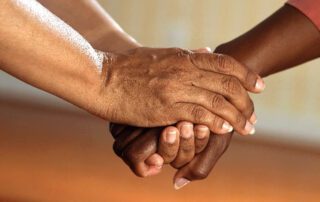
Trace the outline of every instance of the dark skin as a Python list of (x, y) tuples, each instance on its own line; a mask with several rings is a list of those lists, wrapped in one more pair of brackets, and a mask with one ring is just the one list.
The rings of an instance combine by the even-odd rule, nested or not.
[[(251, 70), (263, 77), (285, 70), (300, 64), (320, 57), (320, 35), (319, 31), (311, 21), (299, 11), (289, 5), (285, 5), (264, 21), (246, 33), (239, 37), (218, 47), (215, 52), (222, 53), (231, 56), (246, 66)], [(143, 129), (139, 128), (125, 127), (118, 125), (114, 125), (111, 131), (117, 142), (119, 135), (126, 133), (125, 139), (130, 139), (135, 131), (141, 130), (141, 133), (136, 134), (132, 141), (128, 141), (120, 148), (115, 145), (115, 149), (121, 157), (131, 168), (136, 174), (141, 176), (138, 172), (139, 165), (143, 165), (146, 170), (157, 164), (148, 160), (148, 157), (157, 152), (158, 140), (163, 128), (153, 128)], [(227, 149), (232, 138), (232, 133), (221, 135), (215, 135), (211, 133), (208, 143), (203, 151), (195, 155), (193, 159), (186, 165), (179, 167), (174, 179), (177, 180), (182, 178), (191, 181), (205, 179), (209, 174), (221, 156)]]

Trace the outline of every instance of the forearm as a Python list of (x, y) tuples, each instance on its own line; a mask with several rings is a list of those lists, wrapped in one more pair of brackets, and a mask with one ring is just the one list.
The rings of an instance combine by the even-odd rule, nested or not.
[(137, 42), (130, 36), (122, 30), (122, 29), (112, 18), (99, 4), (96, 0), (67, 0), (69, 1), (61, 0), (39, 0), (40, 4), (41, 3), (51, 11), (75, 29), (91, 43), (96, 49), (104, 51), (120, 51), (137, 47), (139, 46), (139, 43)]
[(286, 5), (254, 28), (243, 35), (233, 40), (218, 47), (215, 51), (232, 56), (239, 61), (247, 65), (251, 69), (264, 76), (272, 74), (292, 67), (320, 56), (320, 33), (310, 20), (299, 11), (288, 5)]
[(83, 107), (90, 105), (90, 99), (94, 99), (94, 94), (97, 88), (100, 76), (99, 68), (102, 66), (102, 55), (97, 53), (79, 34), (58, 19), (52, 14), (35, 1), (30, 0), (26, 1), (22, 0), (3, 0), (0, 6), (0, 68), (12, 75), (34, 86), (56, 95), (77, 105)]

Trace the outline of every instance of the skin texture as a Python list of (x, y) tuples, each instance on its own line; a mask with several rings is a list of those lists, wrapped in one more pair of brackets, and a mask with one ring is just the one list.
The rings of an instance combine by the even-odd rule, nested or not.
[[(152, 48), (135, 48), (121, 53), (111, 52), (104, 52), (102, 72), (101, 70), (102, 62), (91, 59), (102, 55), (102, 53), (94, 50), (84, 39), (66, 24), (40, 5), (36, 1), (4, 0), (1, 7), (0, 22), (1, 68), (10, 74), (32, 85), (62, 98), (108, 121), (144, 127), (164, 126), (176, 123), (181, 120), (207, 125), (211, 130), (217, 133), (224, 133), (232, 130), (231, 124), (240, 133), (245, 135), (253, 131), (253, 126), (248, 122), (253, 110), (253, 104), (246, 90), (257, 92), (256, 83), (262, 79), (256, 74), (248, 70), (232, 58), (227, 56), (209, 53), (197, 53), (177, 48), (160, 49)], [(15, 56), (14, 61), (11, 56)]]
[[(105, 51), (120, 52), (131, 49), (141, 47), (141, 45), (121, 29), (119, 25), (107, 14), (95, 0), (72, 0), (68, 1), (60, 0), (53, 1), (49, 0), (39, 0), (39, 2), (70, 25), (89, 41), (94, 48)], [(209, 128), (203, 125), (196, 125), (191, 129), (179, 131), (176, 127), (171, 126), (162, 131), (162, 138), (160, 138), (159, 149), (158, 153), (162, 156), (154, 154), (149, 157), (144, 161), (149, 165), (154, 165), (153, 169), (151, 166), (144, 170), (144, 173), (148, 171), (152, 174), (156, 174), (162, 166), (163, 162), (167, 163), (171, 162), (176, 158), (186, 162), (193, 158), (193, 155), (202, 151), (208, 142), (210, 133)], [(190, 139), (194, 139), (194, 153), (190, 152), (186, 152), (190, 155), (184, 155), (185, 148), (188, 145), (181, 144), (181, 150), (179, 147), (179, 143), (182, 136), (186, 136), (185, 132), (191, 134)], [(122, 133), (114, 147), (117, 148), (121, 148), (132, 138), (126, 138), (127, 133)], [(170, 129), (176, 133), (172, 135), (176, 140), (172, 143), (167, 142), (167, 136)], [(210, 53), (212, 49), (202, 48), (193, 51), (200, 53)], [(182, 121), (177, 124), (178, 128), (182, 128), (185, 122), (190, 125), (191, 123)], [(135, 133), (133, 133), (133, 137), (142, 131), (139, 130)], [(190, 159), (182, 159), (187, 156)], [(191, 141), (184, 141), (187, 143)], [(119, 126), (117, 129), (121, 129)]]
[[(83, 36), (87, 39), (94, 48), (104, 51), (121, 52), (131, 49), (141, 47), (139, 43), (122, 30), (118, 24), (109, 16), (95, 0), (71, 0), (67, 1), (63, 0), (40, 0), (38, 1), (56, 15), (62, 19), (79, 32)], [(148, 169), (155, 174), (162, 168), (155, 165), (166, 163), (172, 162), (176, 157), (182, 161), (188, 162), (192, 155), (196, 154), (202, 151), (208, 142), (210, 132), (208, 127), (204, 125), (196, 125), (191, 129), (179, 131), (177, 128), (171, 126), (162, 131), (158, 151), (160, 155), (154, 154), (149, 157), (144, 161), (150, 164), (151, 166), (154, 161), (154, 169)], [(190, 139), (194, 139), (194, 154), (187, 151), (188, 155), (184, 155), (185, 149), (181, 149), (179, 148), (181, 136), (187, 136), (185, 133), (191, 134)], [(118, 147), (123, 147), (120, 145), (126, 145), (129, 138), (127, 140), (124, 132), (120, 138), (119, 136), (117, 143), (119, 143)], [(200, 53), (206, 53), (211, 52), (211, 49), (205, 48), (195, 50), (193, 51)], [(167, 136), (176, 138), (173, 143), (167, 142)], [(179, 127), (185, 123), (190, 124), (190, 122), (182, 122), (177, 123)], [(169, 135), (167, 131), (174, 130), (175, 134)], [(189, 159), (183, 159), (183, 157), (188, 157)], [(188, 147), (183, 144), (182, 147)], [(179, 156), (177, 155), (180, 149)]]
[[(255, 86), (256, 82), (259, 77), (231, 58), (220, 54), (204, 53), (197, 53), (177, 48), (164, 49), (144, 48), (139, 48), (118, 54), (109, 54), (101, 76), (106, 75), (101, 94), (102, 99), (99, 103), (108, 103), (107, 108), (101, 110), (104, 114), (97, 114), (100, 116), (117, 123), (122, 123), (131, 125), (148, 127), (169, 125), (184, 120), (199, 124), (207, 125), (210, 129), (216, 133), (223, 133), (230, 132), (230, 128), (225, 128), (225, 119), (240, 133), (244, 135), (250, 133), (253, 129), (252, 124), (248, 122), (253, 112), (253, 104), (246, 90), (255, 91)], [(101, 106), (104, 104), (97, 104)]]
[[(245, 65), (250, 69), (258, 73), (262, 76), (266, 76), (289, 68), (310, 60), (320, 57), (320, 36), (319, 32), (309, 19), (297, 10), (289, 5), (285, 5), (267, 19), (245, 34), (233, 40), (218, 47), (215, 51), (230, 55)], [(212, 134), (205, 150), (198, 154), (187, 164), (178, 170), (174, 178), (175, 188), (180, 188), (194, 180), (205, 179), (209, 174), (218, 160), (228, 147), (231, 140), (232, 134), (220, 135), (220, 136)], [(135, 148), (135, 142), (139, 142), (139, 135), (133, 141), (124, 148), (132, 150), (130, 156), (124, 155), (120, 157), (133, 165), (138, 165), (150, 156), (156, 151), (157, 138), (154, 138), (154, 142), (145, 142), (145, 144), (150, 146), (148, 150), (144, 150), (144, 145), (139, 145), (139, 148)], [(132, 158), (136, 156), (135, 149), (140, 149), (139, 159)], [(147, 167), (154, 166), (148, 161), (143, 164)], [(154, 136), (160, 135), (153, 129), (147, 129), (154, 132)], [(110, 132), (115, 133), (112, 129), (117, 128), (113, 126)], [(143, 134), (149, 134), (145, 130)], [(138, 175), (143, 176), (140, 172)], [(155, 148), (152, 149), (152, 144)]]
[[(103, 92), (107, 91), (106, 75), (101, 73), (93, 62), (75, 43), (71, 38), (65, 39), (54, 25), (49, 26), (46, 21), (42, 21), (26, 9), (17, 5), (15, 0), (5, 0), (0, 2), (2, 11), (0, 15), (1, 26), (0, 33), (1, 37), (0, 62), (1, 69), (28, 83), (60, 97), (92, 113), (107, 119), (109, 109), (105, 106), (108, 98)], [(168, 56), (176, 64), (174, 57), (179, 57), (181, 61), (186, 60), (185, 56), (192, 58), (192, 66), (202, 67), (204, 62), (207, 68), (222, 68), (221, 82), (224, 78), (227, 88), (216, 90), (219, 91), (233, 89), (233, 91), (243, 89), (240, 83), (242, 81), (243, 85), (254, 92), (262, 91), (254, 85), (258, 81), (262, 82), (257, 75), (247, 71), (243, 67), (230, 57), (220, 55), (208, 54), (202, 56), (179, 49), (153, 49), (154, 52), (150, 55), (151, 49), (148, 49), (149, 53), (145, 53), (146, 48), (137, 49), (124, 53), (122, 50), (140, 46), (125, 33), (121, 29), (109, 16), (104, 14), (95, 1), (78, 1), (74, 4), (70, 4), (70, 1), (65, 2), (66, 8), (73, 9), (79, 12), (87, 12), (86, 18), (67, 18), (66, 12), (59, 12), (59, 16), (63, 18), (77, 29), (97, 48), (114, 52), (109, 54), (102, 73), (110, 72), (117, 64), (124, 67), (126, 62), (122, 58), (138, 61), (134, 54), (146, 55), (148, 62), (158, 58), (158, 54), (166, 54), (169, 50)], [(181, 147), (174, 152), (178, 152), (177, 157), (173, 163), (175, 167), (184, 165), (186, 161), (192, 160), (193, 155), (203, 150), (208, 141), (209, 130), (202, 125), (195, 126), (193, 134), (186, 137), (187, 131), (183, 129), (183, 124), (177, 125), (181, 131)], [(160, 157), (154, 154), (146, 159), (146, 163), (150, 164), (154, 163), (158, 169), (162, 163)], [(253, 110), (253, 106), (245, 106), (253, 104), (246, 95), (242, 95), (245, 101), (234, 103), (240, 108), (248, 108)], [(234, 102), (238, 99), (226, 91), (224, 93), (228, 101), (220, 96), (216, 100), (226, 102)], [(102, 28), (100, 33), (91, 32), (91, 25), (88, 21), (88, 16), (96, 19), (93, 26)], [(59, 1), (40, 1), (50, 8), (57, 11)], [(227, 70), (237, 75), (240, 81), (225, 75)], [(199, 120), (204, 114), (199, 109), (195, 110)], [(248, 119), (252, 111), (244, 111)], [(227, 107), (222, 112), (229, 116)], [(64, 29), (69, 27), (60, 21)], [(166, 152), (167, 148), (163, 147), (161, 152)], [(42, 8), (41, 11), (53, 16)], [(240, 123), (241, 118), (237, 118), (237, 124)], [(176, 136), (178, 137), (180, 131), (176, 131)], [(29, 4), (37, 4), (34, 0)], [(240, 72), (232, 71), (232, 67)], [(107, 43), (111, 43), (106, 46), (100, 46)], [(246, 116), (238, 113), (239, 117)], [(210, 71), (210, 69), (203, 69), (203, 71)], [(141, 61), (136, 64), (146, 63)], [(13, 61), (11, 55), (15, 56)], [(118, 75), (123, 76), (119, 71)], [(20, 31), (23, 26), (23, 32)], [(87, 43), (81, 39), (83, 43)], [(240, 67), (236, 68), (232, 65)]]

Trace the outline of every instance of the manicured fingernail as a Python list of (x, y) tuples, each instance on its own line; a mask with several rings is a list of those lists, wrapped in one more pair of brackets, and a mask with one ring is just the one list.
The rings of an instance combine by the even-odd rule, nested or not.
[(253, 113), (249, 120), (252, 124), (256, 124), (257, 122), (257, 118), (255, 113)]
[(253, 125), (249, 122), (247, 120), (245, 127), (245, 132), (246, 130), (249, 135), (254, 135), (255, 133), (255, 129)]
[(230, 132), (234, 129), (233, 128), (229, 123), (225, 121), (222, 126), (222, 128), (225, 132), (229, 133)]
[(189, 183), (190, 183), (190, 181), (184, 178), (179, 178), (175, 181), (174, 186), (174, 187), (177, 191), (178, 190), (185, 186)]
[(202, 139), (206, 137), (209, 132), (209, 128), (205, 126), (199, 126), (197, 127), (196, 138), (198, 139)]
[(257, 79), (255, 86), (256, 89), (260, 91), (263, 91), (264, 90), (266, 86), (263, 80), (264, 79), (258, 78), (260, 79)]
[(193, 133), (193, 125), (191, 124), (183, 124), (181, 128), (181, 137), (188, 139), (192, 137)]
[(173, 144), (176, 140), (177, 133), (176, 130), (169, 130), (166, 135), (166, 142), (170, 143), (168, 144)]

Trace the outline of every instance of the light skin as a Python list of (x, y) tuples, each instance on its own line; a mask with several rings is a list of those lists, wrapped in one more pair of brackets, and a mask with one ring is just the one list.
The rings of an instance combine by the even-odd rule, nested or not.
[[(246, 90), (257, 92), (261, 91), (263, 81), (256, 73), (247, 70), (243, 65), (232, 58), (224, 55), (208, 53), (199, 53), (177, 48), (148, 48), (142, 47), (120, 52), (97, 52), (83, 39), (74, 32), (69, 26), (58, 19), (51, 13), (39, 5), (36, 1), (6, 0), (1, 2), (0, 27), (0, 47), (0, 67), (8, 73), (32, 85), (62, 98), (108, 121), (144, 127), (152, 127), (170, 125), (184, 120), (198, 124), (207, 125), (211, 131), (218, 133), (225, 133), (234, 129), (244, 135), (254, 132), (254, 127), (249, 121), (253, 111), (253, 104)], [(92, 58), (101, 56), (103, 55), (102, 70)], [(89, 1), (83, 1), (83, 5), (87, 5)], [(108, 28), (106, 33), (110, 32), (113, 28)], [(116, 26), (112, 21), (108, 25)], [(87, 33), (88, 38), (94, 37)]]
[[(285, 70), (310, 60), (320, 57), (320, 35), (319, 31), (310, 20), (299, 11), (289, 5), (285, 5), (264, 21), (246, 33), (239, 37), (218, 47), (215, 52), (227, 54), (233, 57), (253, 71), (255, 71), (263, 77)], [(175, 188), (181, 188), (191, 181), (205, 179), (209, 174), (221, 156), (227, 149), (230, 143), (232, 137), (231, 133), (223, 135), (211, 135), (208, 144), (204, 150), (183, 167), (179, 168), (174, 178)], [(150, 131), (144, 131), (144, 135), (149, 135), (149, 140), (144, 142), (148, 149), (144, 154), (140, 153), (139, 158), (135, 158), (135, 149), (140, 152), (144, 150), (145, 146), (140, 144), (138, 149), (135, 145), (139, 140), (140, 136), (136, 135), (136, 139), (126, 146), (126, 150), (131, 150), (130, 156), (121, 156), (131, 167), (144, 165), (147, 168), (152, 168), (155, 163), (160, 161), (158, 155), (156, 155), (157, 138), (152, 140), (152, 136), (159, 136), (161, 132), (157, 133), (156, 129), (147, 129)], [(148, 157), (155, 155), (153, 165), (149, 161), (145, 161)], [(116, 130), (117, 126), (111, 129)], [(127, 131), (124, 128), (123, 132)]]

